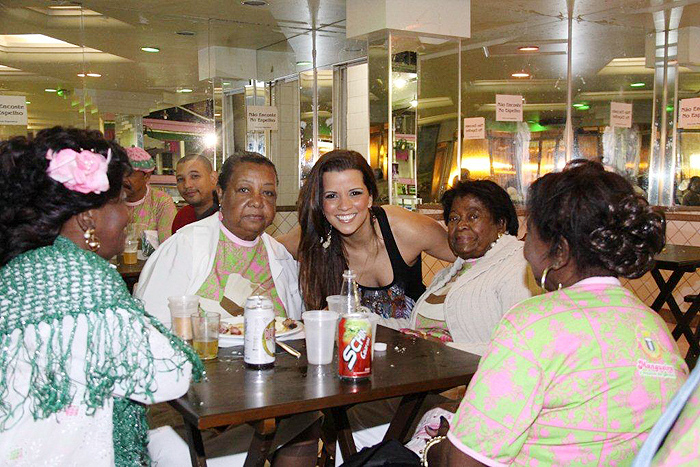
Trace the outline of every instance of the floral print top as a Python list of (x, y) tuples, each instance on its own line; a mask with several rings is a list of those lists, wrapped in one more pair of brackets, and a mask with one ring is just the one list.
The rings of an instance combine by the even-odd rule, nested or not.
[(565, 289), (534, 297), (518, 304), (504, 316), (452, 422), (448, 437), (452, 444), (471, 457), (488, 465), (623, 465), (631, 462), (665, 407), (686, 379), (688, 370), (663, 320), (612, 277), (587, 278)]

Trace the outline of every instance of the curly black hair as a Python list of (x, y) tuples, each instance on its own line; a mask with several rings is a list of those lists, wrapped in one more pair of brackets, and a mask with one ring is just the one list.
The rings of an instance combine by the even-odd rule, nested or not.
[(515, 207), (509, 195), (504, 189), (494, 182), (489, 180), (464, 180), (458, 182), (450, 189), (445, 192), (440, 200), (443, 207), (443, 217), (446, 224), (448, 223), (452, 205), (455, 199), (470, 195), (478, 199), (488, 210), (495, 223), (502, 221), (506, 228), (506, 232), (511, 235), (517, 236), (519, 227), (519, 223)]
[(564, 237), (569, 244), (571, 253), (580, 272), (598, 269), (608, 270), (611, 274), (628, 278), (638, 278), (652, 268), (654, 256), (662, 250), (665, 244), (665, 219), (662, 213), (654, 211), (645, 199), (635, 194), (629, 182), (619, 175), (586, 165), (556, 173), (550, 173), (535, 181), (529, 189), (528, 202), (528, 228), (536, 230), (542, 240), (550, 245), (550, 254), (554, 254)]
[(246, 163), (251, 163), (265, 165), (273, 169), (276, 178), (276, 182), (279, 183), (278, 175), (274, 163), (259, 153), (250, 151), (236, 151), (235, 153), (225, 160), (221, 168), (218, 179), (218, 184), (224, 192), (226, 189), (236, 168), (241, 164)]
[[(0, 142), (0, 267), (25, 251), (53, 244), (62, 227), (72, 216), (91, 209), (99, 208), (120, 195), (123, 177), (128, 169), (128, 159), (125, 151), (118, 144), (106, 140), (100, 131), (58, 127), (38, 131), (36, 138), (16, 137)], [(59, 151), (67, 148), (77, 150), (91, 150), (106, 157), (110, 148), (112, 154), (107, 173), (109, 188), (106, 192), (85, 194), (71, 190), (48, 176), (47, 171), (50, 162), (46, 159), (47, 150)]]

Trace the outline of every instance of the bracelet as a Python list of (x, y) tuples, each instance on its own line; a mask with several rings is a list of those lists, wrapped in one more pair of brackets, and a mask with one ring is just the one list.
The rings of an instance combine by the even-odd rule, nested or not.
[(422, 451), (422, 455), (421, 464), (424, 467), (428, 467), (428, 452), (430, 448), (444, 440), (447, 436), (437, 436), (430, 439)]

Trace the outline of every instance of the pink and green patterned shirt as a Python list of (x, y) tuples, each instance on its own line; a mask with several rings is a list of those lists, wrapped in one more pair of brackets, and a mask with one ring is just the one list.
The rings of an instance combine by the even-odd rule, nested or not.
[(230, 280), (235, 280), (244, 286), (236, 289), (234, 304), (243, 309), (247, 297), (253, 295), (261, 295), (269, 297), (272, 302), (275, 316), (287, 317), (283, 303), (276, 290), (271, 271), (267, 251), (264, 243), (260, 237), (252, 241), (246, 241), (239, 238), (232, 233), (220, 221), (220, 231), (217, 249), (212, 270), (196, 294), (202, 297), (219, 302), (223, 299), (227, 284)]
[(162, 243), (172, 235), (172, 223), (178, 210), (169, 194), (157, 189), (153, 189), (149, 186), (146, 194), (142, 200), (131, 203), (130, 201), (126, 203), (129, 210), (129, 224), (133, 224), (136, 229), (134, 233), (139, 239), (143, 230), (157, 230), (159, 243)]
[(687, 402), (664, 442), (663, 446), (659, 450), (652, 461), (651, 465), (657, 467), (686, 466), (688, 467), (700, 465), (700, 386), (698, 386)]
[(583, 280), (568, 288), (528, 299), (515, 306), (504, 316), (452, 422), (448, 438), (461, 451), (487, 465), (608, 465), (629, 464), (668, 403), (686, 379), (688, 370), (663, 320), (612, 277), (596, 277)]

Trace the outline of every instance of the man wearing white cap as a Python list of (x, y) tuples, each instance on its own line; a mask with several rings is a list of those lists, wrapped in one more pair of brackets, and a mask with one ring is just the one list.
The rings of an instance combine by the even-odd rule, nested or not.
[(170, 237), (172, 223), (177, 211), (172, 198), (165, 192), (151, 188), (148, 184), (151, 175), (155, 168), (155, 164), (150, 154), (140, 147), (131, 147), (126, 149), (131, 166), (133, 170), (129, 175), (124, 178), (123, 186), (126, 196), (126, 201), (130, 214), (129, 224), (134, 226), (134, 234), (140, 237), (142, 231), (149, 230), (155, 230), (158, 234), (158, 241), (161, 243)]

